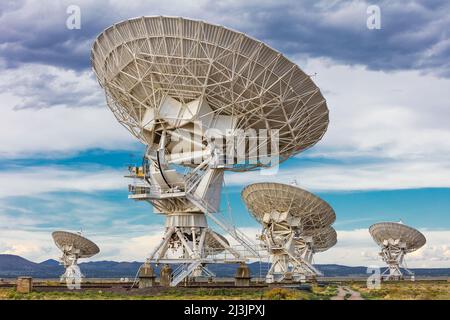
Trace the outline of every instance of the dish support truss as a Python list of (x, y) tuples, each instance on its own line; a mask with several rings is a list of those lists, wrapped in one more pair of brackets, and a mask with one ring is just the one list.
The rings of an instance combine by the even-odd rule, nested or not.
[(60, 264), (65, 267), (65, 273), (60, 276), (60, 281), (65, 281), (69, 285), (71, 285), (80, 290), (81, 278), (85, 276), (82, 274), (80, 269), (77, 263), (80, 254), (80, 250), (75, 248), (71, 245), (67, 245), (62, 247), (63, 254), (60, 258)]
[(271, 283), (291, 280), (295, 282), (302, 282), (322, 275), (320, 271), (315, 268), (312, 263), (313, 253), (313, 249), (312, 237), (300, 236), (299, 229), (295, 227), (295, 223), (285, 223), (287, 221), (277, 222), (270, 218), (270, 222), (266, 220), (265, 227), (263, 233), (260, 237), (264, 244), (263, 245), (270, 255), (271, 266), (266, 276), (266, 282)]
[[(172, 275), (171, 286), (175, 286), (189, 276), (212, 275), (205, 267), (208, 264), (221, 263), (241, 263), (252, 257), (258, 257), (259, 253), (255, 244), (243, 233), (221, 216), (219, 209), (224, 170), (220, 167), (220, 162), (214, 156), (208, 157), (200, 164), (186, 174), (182, 175), (171, 169), (165, 169), (162, 163), (154, 160), (150, 155), (151, 151), (147, 150), (143, 166), (136, 168), (131, 166), (129, 178), (134, 178), (134, 184), (129, 185), (130, 199), (146, 201), (152, 204), (156, 212), (166, 215), (166, 228), (164, 236), (147, 259), (147, 263), (162, 264), (180, 264)], [(209, 228), (206, 215), (240, 244), (239, 249), (231, 246), (226, 239)]]
[(410, 277), (411, 275), (411, 280), (414, 280), (414, 273), (407, 268), (404, 261), (404, 257), (407, 252), (405, 244), (398, 240), (394, 240), (390, 239), (383, 242), (381, 247), (381, 251), (379, 254), (384, 262), (389, 266), (381, 275), (383, 280), (400, 280), (404, 278), (404, 273), (402, 272), (402, 268)]

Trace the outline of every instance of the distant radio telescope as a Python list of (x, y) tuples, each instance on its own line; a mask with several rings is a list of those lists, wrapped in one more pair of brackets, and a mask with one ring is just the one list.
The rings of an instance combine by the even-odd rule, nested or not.
[(419, 231), (400, 222), (381, 222), (373, 225), (368, 229), (375, 242), (380, 246), (381, 250), (379, 254), (384, 262), (388, 265), (388, 269), (382, 274), (383, 278), (387, 280), (396, 280), (403, 279), (403, 268), (414, 280), (414, 275), (406, 266), (404, 262), (404, 258), (406, 254), (417, 250), (427, 243), (425, 236)]
[(336, 232), (330, 225), (336, 220), (334, 210), (323, 200), (309, 192), (292, 185), (276, 183), (256, 183), (248, 186), (242, 191), (242, 197), (250, 212), (262, 226), (263, 230), (260, 239), (269, 253), (271, 260), (271, 266), (266, 277), (267, 282), (278, 282), (289, 279), (296, 281), (303, 281), (321, 274), (312, 264), (312, 258), (314, 253), (325, 251), (334, 245), (337, 241)]
[(61, 250), (63, 254), (59, 261), (65, 266), (65, 272), (61, 277), (61, 281), (66, 281), (68, 284), (73, 282), (74, 285), (79, 285), (79, 282), (83, 276), (78, 265), (78, 258), (88, 258), (97, 254), (100, 250), (98, 246), (87, 238), (81, 236), (81, 235), (64, 231), (54, 231), (52, 236), (57, 247)]
[(307, 255), (304, 255), (310, 263), (312, 261), (312, 257), (314, 253), (318, 253), (323, 252), (327, 250), (336, 245), (337, 241), (337, 234), (334, 228), (330, 226), (324, 228), (320, 229), (312, 229), (303, 233), (303, 237), (307, 239), (310, 238), (311, 240), (309, 243), (309, 250), (303, 251), (303, 245), (298, 245), (296, 249), (299, 251), (300, 255), (303, 255), (302, 251), (307, 253)]
[[(174, 286), (206, 265), (212, 263), (244, 262), (249, 256), (259, 256), (255, 244), (220, 214), (220, 202), (224, 171), (246, 171), (260, 167), (271, 167), (310, 147), (320, 140), (328, 127), (328, 110), (324, 97), (308, 75), (281, 54), (261, 42), (243, 34), (217, 25), (181, 18), (160, 16), (135, 18), (118, 23), (108, 28), (97, 37), (90, 53), (93, 69), (101, 86), (105, 91), (108, 105), (118, 121), (147, 146), (142, 167), (131, 168), (130, 177), (136, 180), (129, 188), (131, 199), (147, 201), (152, 204), (156, 212), (166, 216), (166, 230), (161, 241), (147, 259), (149, 263), (182, 264), (173, 275), (171, 285)], [(235, 249), (221, 236), (209, 228), (206, 217), (213, 221), (239, 243), (243, 251)]]

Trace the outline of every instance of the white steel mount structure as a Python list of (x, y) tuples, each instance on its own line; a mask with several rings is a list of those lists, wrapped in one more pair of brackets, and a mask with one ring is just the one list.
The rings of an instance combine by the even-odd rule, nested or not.
[(406, 266), (404, 262), (404, 258), (406, 254), (417, 250), (427, 243), (425, 236), (419, 231), (400, 222), (381, 222), (373, 225), (369, 228), (369, 231), (374, 240), (380, 247), (381, 251), (379, 254), (388, 267), (382, 274), (383, 279), (388, 280), (399, 280), (404, 279), (403, 268), (410, 277), (411, 275), (411, 280), (414, 280), (414, 274)]
[[(147, 146), (142, 167), (130, 167), (130, 177), (136, 180), (130, 187), (130, 198), (151, 202), (156, 212), (166, 216), (166, 230), (163, 238), (147, 260), (152, 263), (177, 263), (185, 265), (180, 273), (173, 275), (173, 286), (208, 263), (244, 262), (246, 258), (258, 256), (257, 248), (251, 240), (220, 215), (220, 198), (224, 171), (245, 171), (261, 167), (270, 167), (311, 146), (321, 139), (328, 126), (328, 109), (324, 98), (309, 76), (282, 55), (264, 44), (241, 33), (219, 26), (183, 18), (160, 17), (141, 17), (120, 22), (105, 30), (96, 39), (91, 52), (93, 70), (106, 94), (107, 104), (119, 122)], [(239, 252), (217, 233), (209, 228), (206, 217), (212, 220), (239, 243), (246, 252)]]
[[(300, 240), (295, 244), (295, 256), (299, 257), (303, 260), (312, 265), (313, 263), (313, 258), (314, 254), (326, 251), (332, 247), (337, 243), (337, 234), (334, 228), (330, 226), (328, 226), (321, 229), (312, 229), (304, 231)], [(310, 275), (313, 277), (320, 274), (320, 270), (319, 273)]]
[(271, 266), (266, 277), (267, 283), (278, 282), (285, 280), (302, 281), (322, 274), (312, 265), (312, 258), (314, 253), (327, 250), (336, 243), (336, 232), (331, 226), (336, 217), (334, 211), (325, 201), (310, 193), (295, 186), (277, 183), (257, 183), (247, 186), (242, 192), (242, 197), (250, 212), (263, 227), (262, 235), (260, 237), (271, 258)]
[(94, 256), (100, 251), (97, 245), (88, 239), (78, 234), (62, 231), (54, 231), (52, 236), (57, 247), (64, 253), (60, 259), (60, 263), (65, 266), (65, 272), (61, 277), (61, 281), (66, 281), (67, 283), (74, 282), (81, 279), (83, 276), (78, 265), (78, 258), (88, 258)]

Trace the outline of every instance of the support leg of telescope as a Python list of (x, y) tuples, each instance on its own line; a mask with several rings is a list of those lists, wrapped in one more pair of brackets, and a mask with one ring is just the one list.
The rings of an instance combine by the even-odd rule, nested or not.
[(156, 260), (158, 260), (162, 258), (167, 250), (168, 245), (171, 238), (174, 232), (175, 232), (175, 228), (171, 227), (169, 227), (160, 243), (158, 244), (150, 255), (147, 260), (147, 262), (150, 262), (158, 252), (161, 248), (161, 250)]
[(388, 264), (388, 268), (383, 274), (385, 275), (385, 279), (388, 280), (401, 280), (403, 276), (399, 265), (397, 264), (390, 264), (389, 266)]
[(215, 233), (208, 229), (207, 231), (211, 237), (212, 236), (215, 239), (228, 251), (236, 258), (242, 258), (240, 254), (232, 248), (231, 247), (231, 246), (222, 239)]

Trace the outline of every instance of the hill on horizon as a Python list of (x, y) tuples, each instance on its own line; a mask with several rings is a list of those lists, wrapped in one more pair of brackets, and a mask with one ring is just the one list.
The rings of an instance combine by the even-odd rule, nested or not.
[[(64, 267), (60, 265), (58, 261), (50, 259), (37, 263), (28, 260), (20, 256), (8, 254), (0, 254), (0, 278), (14, 278), (20, 276), (30, 276), (40, 278), (57, 278), (64, 273)], [(82, 272), (88, 278), (119, 278), (123, 277), (134, 278), (142, 262), (135, 261), (131, 262), (124, 261), (120, 262), (112, 261), (91, 261), (78, 263)], [(346, 266), (334, 264), (319, 264), (315, 266), (327, 277), (342, 276), (368, 276), (367, 272), (367, 267), (361, 266)], [(450, 276), (450, 268), (410, 268), (418, 276), (428, 276), (432, 277), (445, 276)], [(238, 264), (227, 264), (217, 265), (211, 265), (207, 268), (220, 277), (232, 277), (236, 270)], [(253, 276), (258, 277), (265, 274), (268, 269), (268, 263), (263, 263), (255, 262), (248, 265)], [(155, 271), (159, 273), (159, 269), (157, 266)]]

